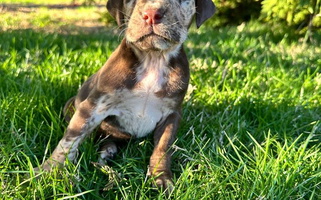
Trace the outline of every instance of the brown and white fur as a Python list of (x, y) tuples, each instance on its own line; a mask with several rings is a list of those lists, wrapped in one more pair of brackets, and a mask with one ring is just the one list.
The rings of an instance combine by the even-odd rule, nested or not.
[(104, 134), (107, 139), (101, 151), (101, 160), (112, 158), (117, 151), (116, 142), (120, 140), (127, 140), (133, 137), (138, 138), (143, 137), (154, 131), (154, 149), (150, 158), (149, 171), (150, 175), (154, 177), (157, 186), (167, 188), (172, 186), (172, 174), (170, 168), (171, 157), (170, 148), (175, 138), (180, 119), (181, 105), (189, 83), (189, 69), (188, 60), (182, 46), (187, 36), (187, 31), (195, 14), (197, 27), (214, 14), (215, 7), (211, 0), (108, 0), (107, 9), (116, 20), (119, 26), (125, 26), (125, 37), (101, 69), (84, 83), (76, 96), (68, 101), (64, 109), (65, 117), (69, 123), (66, 132), (49, 159), (42, 164), (41, 169), (48, 171), (55, 167), (63, 164), (67, 157), (71, 162), (75, 159), (79, 145), (96, 127), (100, 127), (98, 132)]

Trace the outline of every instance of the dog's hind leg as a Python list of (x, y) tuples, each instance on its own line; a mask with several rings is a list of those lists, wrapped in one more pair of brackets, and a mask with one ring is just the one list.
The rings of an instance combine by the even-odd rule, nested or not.
[(96, 139), (101, 141), (102, 144), (99, 150), (100, 155), (99, 159), (99, 163), (104, 164), (108, 161), (114, 158), (118, 151), (117, 146), (118, 146), (125, 143), (130, 140), (131, 136), (131, 135), (127, 133), (120, 130), (113, 122), (114, 121), (112, 117), (108, 117), (102, 122), (98, 131), (98, 136)]
[(72, 162), (75, 158), (77, 153), (78, 147), (85, 137), (95, 129), (107, 116), (107, 112), (100, 112), (100, 108), (93, 102), (87, 99), (78, 105), (77, 109), (75, 113), (71, 119), (66, 131), (63, 137), (59, 142), (57, 146), (49, 159), (44, 162), (41, 167), (44, 170), (49, 171), (56, 166), (60, 166), (64, 163), (67, 157)]

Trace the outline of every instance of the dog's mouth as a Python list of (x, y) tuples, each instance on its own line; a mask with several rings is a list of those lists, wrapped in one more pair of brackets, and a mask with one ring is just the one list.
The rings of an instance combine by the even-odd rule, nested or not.
[(167, 38), (163, 36), (157, 34), (153, 32), (150, 33), (142, 36), (135, 42), (140, 42), (144, 40), (149, 37), (153, 37), (155, 39), (160, 39), (165, 40), (169, 42), (171, 41)]
[(150, 32), (150, 33), (144, 35), (140, 37), (135, 41), (130, 42), (132, 43), (137, 47), (142, 50), (148, 50), (159, 51), (166, 50), (170, 48), (176, 44), (177, 42), (174, 41), (164, 36), (158, 34), (154, 32)]

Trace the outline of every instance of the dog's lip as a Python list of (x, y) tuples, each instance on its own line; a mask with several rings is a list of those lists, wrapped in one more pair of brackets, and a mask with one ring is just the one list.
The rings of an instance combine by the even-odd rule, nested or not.
[(155, 33), (156, 32), (151, 32), (149, 33), (144, 35), (137, 39), (135, 42), (140, 42), (144, 40), (145, 38), (150, 37), (157, 37), (165, 40), (169, 42), (172, 42), (170, 39), (163, 36)]

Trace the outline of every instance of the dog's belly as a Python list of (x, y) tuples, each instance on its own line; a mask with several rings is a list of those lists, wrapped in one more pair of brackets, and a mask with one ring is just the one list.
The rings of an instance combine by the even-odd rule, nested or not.
[(172, 111), (171, 107), (173, 106), (174, 102), (173, 100), (165, 98), (157, 98), (154, 94), (142, 93), (137, 93), (133, 94), (129, 92), (125, 92), (123, 91), (121, 96), (117, 95), (118, 96), (117, 100), (113, 98), (112, 102), (118, 102), (108, 108), (107, 113), (108, 116), (115, 116), (121, 130), (126, 132), (137, 138), (143, 137), (150, 133), (154, 130), (158, 123), (165, 119)]
[(162, 118), (168, 116), (169, 110), (165, 108), (160, 101), (154, 98), (148, 99), (141, 98), (137, 97), (139, 98), (134, 98), (126, 100), (123, 104), (119, 105), (115, 110), (119, 112), (119, 114), (116, 118), (120, 126), (127, 132), (131, 134), (136, 137), (143, 137), (154, 130), (157, 124)]

